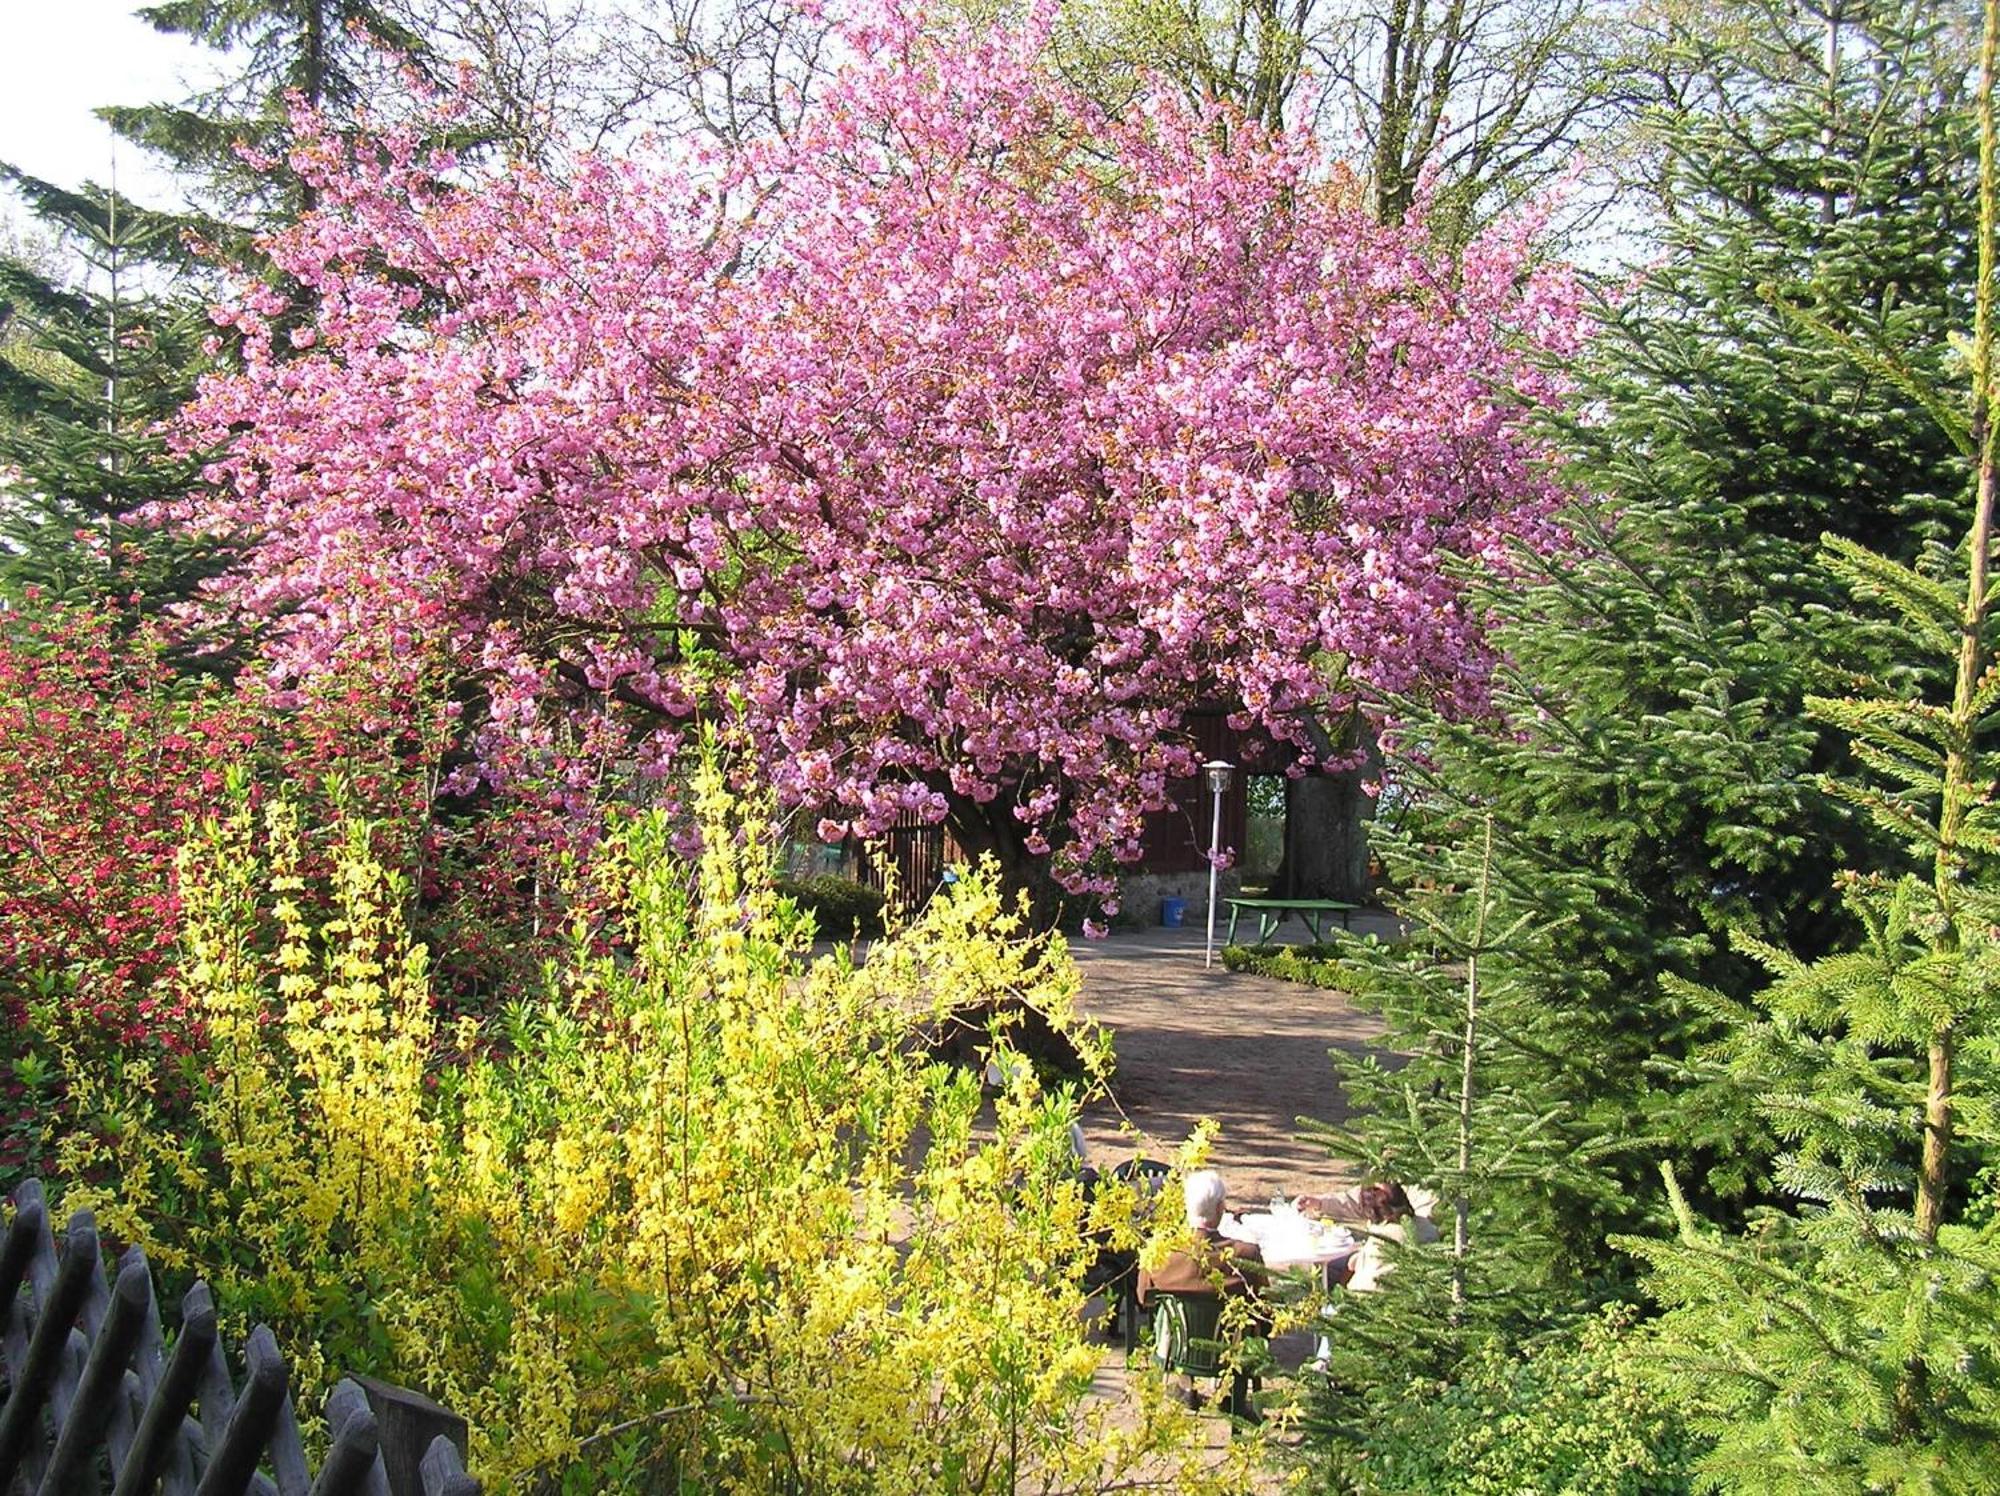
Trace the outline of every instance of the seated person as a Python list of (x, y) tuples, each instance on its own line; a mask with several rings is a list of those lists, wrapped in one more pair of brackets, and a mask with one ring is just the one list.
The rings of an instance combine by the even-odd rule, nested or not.
[[(1175, 1249), (1155, 1272), (1140, 1271), (1136, 1300), (1144, 1306), (1156, 1292), (1214, 1296), (1253, 1295), (1264, 1280), (1261, 1252), (1255, 1244), (1226, 1238), (1220, 1233), (1226, 1190), (1220, 1173), (1206, 1169), (1189, 1175), (1184, 1182), (1187, 1223), (1195, 1239), (1188, 1249)], [(1223, 1412), (1255, 1422), (1260, 1420), (1250, 1396), (1257, 1379), (1239, 1364), (1230, 1372), (1228, 1389), (1221, 1404)], [(1251, 1326), (1256, 1334), (1268, 1333), (1268, 1317), (1260, 1311), (1253, 1313)], [(1185, 1393), (1190, 1407), (1200, 1407), (1200, 1399), (1190, 1385)]]
[(1363, 1244), (1346, 1261), (1346, 1287), (1355, 1292), (1376, 1291), (1392, 1266), (1384, 1243), (1436, 1242), (1439, 1232), (1427, 1216), (1416, 1212), (1403, 1185), (1377, 1181), (1332, 1197), (1303, 1196), (1296, 1202), (1302, 1211), (1338, 1221), (1365, 1227)]
[(1418, 1215), (1402, 1185), (1391, 1182), (1369, 1182), (1329, 1195), (1300, 1195), (1294, 1203), (1301, 1212), (1344, 1224), (1366, 1224), (1396, 1221), (1407, 1215)]
[(1264, 1281), (1261, 1254), (1256, 1244), (1224, 1238), (1219, 1231), (1226, 1193), (1221, 1175), (1212, 1169), (1189, 1174), (1184, 1182), (1187, 1222), (1195, 1239), (1189, 1249), (1173, 1251), (1157, 1270), (1140, 1272), (1137, 1301), (1146, 1305), (1154, 1291), (1210, 1295), (1251, 1292)]

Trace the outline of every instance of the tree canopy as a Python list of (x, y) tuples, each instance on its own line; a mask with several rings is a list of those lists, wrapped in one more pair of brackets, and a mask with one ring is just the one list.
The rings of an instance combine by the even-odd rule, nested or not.
[(1446, 260), (1415, 226), (1381, 225), (1310, 141), (1165, 99), (1121, 122), (1048, 77), (1037, 30), (953, 36), (897, 13), (846, 38), (859, 57), (800, 131), (727, 168), (769, 185), (755, 215), (724, 217), (703, 164), (586, 165), (562, 181), (529, 173), (467, 185), (411, 135), (352, 145), (321, 131), (293, 162), (322, 192), (322, 208), (270, 245), (274, 262), (308, 292), (308, 316), (267, 288), (224, 315), (245, 338), (244, 372), (210, 382), (193, 412), (195, 437), (227, 447), (197, 520), (249, 526), (264, 537), (236, 601), (258, 611), (286, 610), (284, 665), (314, 672), (359, 628), (444, 630), (487, 676), (493, 732), (545, 733), (556, 708), (636, 722), (648, 767), (666, 770), (691, 718), (722, 710), (739, 721), (787, 797), (872, 834), (913, 813), (1011, 857), (1051, 850), (1073, 887), (1094, 854), (1135, 850), (1141, 815), (1192, 762), (1175, 729), (1190, 706), (1221, 701), (1283, 739), (1302, 740), (1301, 711), (1343, 708), (1365, 686), (1476, 704), (1489, 661), (1458, 563), (1549, 543), (1557, 490), (1523, 412), (1562, 391), (1527, 351), (1573, 347), (1579, 325), (1572, 282), (1529, 263), (1522, 227)]

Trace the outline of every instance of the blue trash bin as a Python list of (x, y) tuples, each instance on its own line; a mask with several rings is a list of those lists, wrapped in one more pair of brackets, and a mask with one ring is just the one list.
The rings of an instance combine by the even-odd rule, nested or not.
[(1179, 897), (1162, 897), (1160, 907), (1160, 921), (1163, 927), (1178, 928), (1183, 926), (1187, 907), (1187, 899)]

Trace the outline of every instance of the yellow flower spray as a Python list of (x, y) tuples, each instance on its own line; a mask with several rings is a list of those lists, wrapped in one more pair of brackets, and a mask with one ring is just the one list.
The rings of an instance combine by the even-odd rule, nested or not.
[[(403, 928), (404, 885), (376, 863), (365, 824), (342, 829), (322, 919), (309, 918), (295, 813), (282, 804), (217, 827), (185, 856), (186, 988), (208, 1031), (193, 1128), (178, 1137), (157, 1125), (148, 1095), (103, 1075), (78, 1080), (113, 1126), (71, 1162), (120, 1179), (118, 1191), (73, 1191), (169, 1267), (206, 1276), (238, 1326), (269, 1321), (294, 1362), (303, 1409), (342, 1371), (367, 1371), (422, 1388), (469, 1417), (476, 1466), (496, 1489), (854, 1492), (1087, 1492), (1131, 1482), (1217, 1495), (1249, 1489), (1259, 1441), (1208, 1451), (1197, 1423), (1142, 1376), (1135, 1408), (1089, 1396), (1103, 1353), (1081, 1323), (1088, 1226), (1137, 1244), (1131, 1197), (1113, 1191), (1087, 1209), (1066, 1140), (1077, 1107), (1109, 1074), (1109, 1044), (1076, 1014), (1077, 976), (1058, 937), (1029, 938), (990, 866), (972, 869), (858, 962), (843, 953), (813, 959), (811, 919), (772, 892), (769, 825), (735, 795), (712, 756), (692, 785), (704, 850), (693, 864), (673, 853), (665, 817), (640, 814), (615, 834), (595, 870), (603, 929), (579, 919), (570, 960), (490, 1021), (439, 1028), (424, 954)], [(988, 1104), (973, 1073), (936, 1062), (922, 1038), (950, 1010), (1037, 1008), (1082, 1056), (1082, 1075), (1053, 1094), (995, 1028), (1006, 1088)]]

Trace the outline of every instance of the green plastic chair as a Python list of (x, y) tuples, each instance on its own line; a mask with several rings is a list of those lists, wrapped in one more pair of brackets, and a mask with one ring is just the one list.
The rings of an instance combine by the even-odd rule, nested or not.
[[(1101, 1253), (1095, 1285), (1105, 1289), (1113, 1312), (1113, 1332), (1121, 1340), (1124, 1352), (1129, 1357), (1137, 1350), (1145, 1310), (1137, 1301), (1138, 1266), (1136, 1253)], [(1157, 1197), (1171, 1173), (1171, 1165), (1151, 1159), (1135, 1158), (1121, 1161), (1110, 1170), (1110, 1178), (1135, 1185), (1149, 1200)]]
[(1259, 1379), (1242, 1371), (1225, 1368), (1225, 1347), (1220, 1337), (1224, 1300), (1214, 1294), (1186, 1294), (1156, 1291), (1151, 1297), (1154, 1315), (1154, 1353), (1166, 1373), (1198, 1378), (1227, 1379), (1228, 1385), (1221, 1389), (1221, 1407), (1229, 1416), (1253, 1422), (1260, 1420), (1250, 1396)]
[(1154, 1304), (1154, 1353), (1166, 1371), (1196, 1377), (1218, 1377), (1222, 1370), (1222, 1347), (1218, 1340), (1223, 1300), (1214, 1294), (1187, 1294), (1156, 1292), (1151, 1296)]

